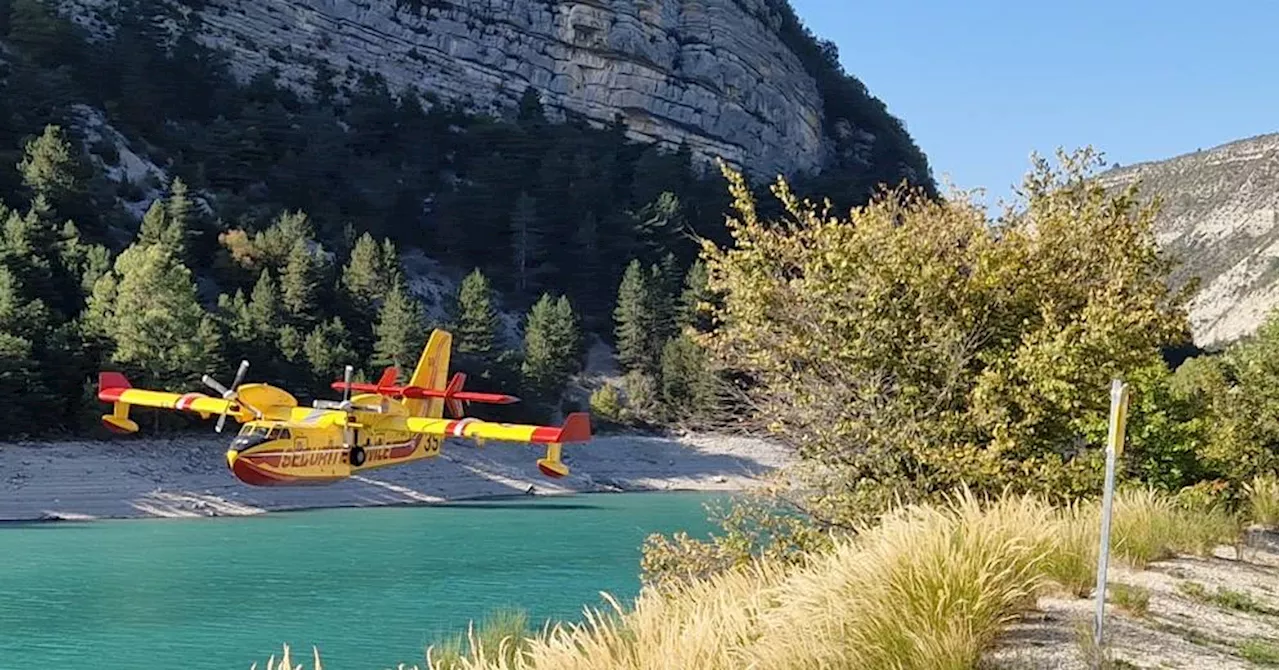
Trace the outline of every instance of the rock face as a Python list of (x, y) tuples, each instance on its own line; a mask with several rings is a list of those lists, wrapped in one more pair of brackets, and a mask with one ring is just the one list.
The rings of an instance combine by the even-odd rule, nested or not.
[[(469, 101), (469, 108), (488, 111), (512, 107), (529, 85), (541, 93), (544, 106), (553, 114), (569, 110), (606, 124), (621, 113), (633, 138), (687, 144), (700, 157), (716, 156), (765, 176), (819, 167), (831, 148), (823, 130), (823, 102), (813, 78), (777, 35), (776, 22), (763, 0), (451, 0), (204, 0), (200, 41), (229, 52), (234, 70), (243, 78), (277, 67), (282, 80), (307, 88), (314, 77), (317, 64), (325, 63), (340, 75), (364, 70), (381, 74), (393, 89), (414, 88), (449, 100)], [(90, 9), (115, 0), (63, 0), (81, 22), (92, 22)]]
[(1158, 244), (1182, 262), (1170, 280), (1179, 287), (1192, 277), (1200, 277), (1200, 287), (1188, 308), (1195, 344), (1205, 348), (1216, 348), (1255, 331), (1269, 310), (1277, 306), (1277, 225), (1278, 153), (1277, 133), (1247, 139), (1161, 161), (1138, 164), (1108, 171), (1099, 177), (1106, 185), (1119, 187), (1139, 180), (1142, 197), (1160, 195), (1163, 205), (1154, 228)]

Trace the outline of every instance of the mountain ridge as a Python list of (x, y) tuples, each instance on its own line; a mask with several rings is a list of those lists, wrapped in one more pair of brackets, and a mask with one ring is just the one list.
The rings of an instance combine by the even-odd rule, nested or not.
[[(860, 84), (833, 80), (826, 71), (840, 71), (833, 44), (818, 41), (800, 24), (787, 3), (776, 0), (598, 0), (591, 2), (548, 2), (541, 0), (456, 0), (452, 2), (408, 2), (404, 0), (324, 0), (316, 2), (217, 0), (183, 3), (167, 0), (175, 10), (174, 24), (198, 20), (197, 41), (228, 54), (231, 67), (242, 82), (266, 72), (301, 93), (317, 82), (366, 71), (382, 77), (392, 90), (412, 90), (449, 104), (461, 102), (474, 113), (493, 114), (516, 108), (527, 87), (535, 90), (552, 117), (576, 114), (605, 126), (621, 115), (630, 139), (670, 146), (688, 144), (698, 159), (721, 158), (763, 178), (821, 171), (835, 162), (855, 167), (896, 161), (895, 172), (909, 180), (928, 179), (928, 164), (902, 128)], [(100, 34), (111, 32), (112, 16), (128, 10), (128, 0), (62, 0), (59, 8), (82, 26)], [(855, 109), (833, 109), (833, 96)]]
[(1194, 343), (1201, 348), (1216, 349), (1253, 332), (1277, 303), (1278, 234), (1277, 193), (1280, 188), (1280, 169), (1277, 132), (1260, 134), (1169, 158), (1113, 168), (1099, 175), (1098, 180), (1107, 187), (1119, 189), (1138, 181), (1140, 198), (1145, 202), (1158, 195), (1163, 203), (1153, 226), (1158, 246), (1180, 261), (1170, 276), (1170, 284), (1177, 289), (1198, 276), (1200, 284), (1187, 307)]

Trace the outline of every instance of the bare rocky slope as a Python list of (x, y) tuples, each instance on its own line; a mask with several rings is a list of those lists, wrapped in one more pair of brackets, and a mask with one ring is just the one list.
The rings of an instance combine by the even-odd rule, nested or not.
[(1183, 668), (1201, 670), (1246, 670), (1277, 665), (1277, 559), (1274, 529), (1255, 529), (1240, 547), (1219, 547), (1208, 557), (1181, 555), (1152, 563), (1144, 571), (1113, 565), (1109, 571), (1104, 648), (1098, 649), (1090, 644), (1095, 603), (1092, 598), (1076, 598), (1059, 594), (1040, 597), (1037, 611), (1024, 615), (1007, 630), (983, 659), (980, 670), (1085, 670), (1089, 668)]
[[(372, 71), (384, 77), (393, 90), (412, 88), (442, 100), (463, 102), (473, 110), (489, 112), (513, 107), (527, 87), (534, 87), (551, 114), (571, 111), (606, 124), (621, 114), (633, 139), (688, 144), (698, 157), (716, 156), (766, 175), (818, 168), (834, 149), (824, 129), (824, 102), (816, 81), (778, 32), (783, 21), (767, 0), (594, 0), (585, 3), (536, 0), (294, 0), (209, 0), (177, 4), (186, 11), (199, 6), (200, 42), (228, 53), (233, 70), (244, 79), (275, 68), (281, 80), (305, 90), (322, 64), (338, 74)], [(112, 9), (119, 0), (63, 0), (61, 6), (78, 22), (100, 32), (111, 28), (97, 10)], [(869, 146), (877, 139), (865, 129), (841, 127), (841, 133)]]
[(1200, 286), (1188, 308), (1195, 345), (1214, 349), (1253, 332), (1277, 302), (1277, 208), (1278, 174), (1277, 133), (1249, 138), (1165, 160), (1116, 168), (1099, 176), (1104, 183), (1118, 188), (1139, 180), (1143, 199), (1158, 195), (1163, 203), (1155, 228), (1157, 243), (1182, 261), (1170, 280), (1179, 287), (1193, 277), (1200, 277)]

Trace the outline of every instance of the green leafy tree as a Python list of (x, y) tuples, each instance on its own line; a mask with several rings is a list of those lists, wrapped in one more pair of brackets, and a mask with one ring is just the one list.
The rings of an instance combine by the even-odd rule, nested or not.
[(980, 207), (963, 199), (934, 201), (915, 191), (890, 191), (842, 221), (795, 197), (781, 180), (773, 188), (787, 215), (785, 224), (763, 221), (741, 176), (725, 168), (737, 215), (728, 222), (737, 244), (728, 249), (704, 246), (710, 289), (723, 299), (708, 343), (719, 364), (751, 381), (744, 401), (761, 409), (757, 419), (797, 445), (802, 459), (825, 464), (807, 509), (827, 518), (849, 520), (888, 506), (896, 495), (914, 501), (967, 483), (980, 490), (997, 491), (1006, 486), (1070, 495), (1093, 491), (1101, 484), (1099, 449), (1085, 449), (1087, 426), (1105, 423), (1110, 378), (1129, 376), (1158, 358), (1161, 347), (1178, 339), (1186, 329), (1185, 314), (1167, 287), (1168, 263), (1158, 252), (1151, 233), (1155, 207), (1139, 205), (1135, 189), (1111, 195), (1087, 175), (1096, 157), (1087, 151), (1063, 156), (1060, 171), (1039, 159), (1025, 182), (1026, 208), (1006, 215), (993, 230)]

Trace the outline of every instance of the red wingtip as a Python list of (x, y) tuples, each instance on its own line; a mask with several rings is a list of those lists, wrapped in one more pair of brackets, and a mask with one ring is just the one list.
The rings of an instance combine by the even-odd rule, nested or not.
[(98, 383), (98, 396), (101, 401), (108, 402), (116, 402), (124, 390), (131, 388), (131, 385), (125, 376), (119, 372), (109, 371), (100, 371)]

